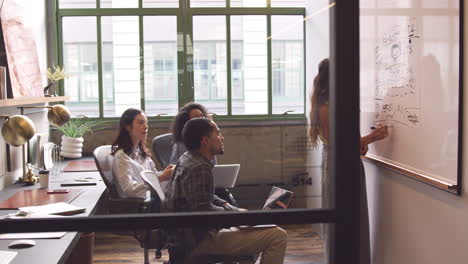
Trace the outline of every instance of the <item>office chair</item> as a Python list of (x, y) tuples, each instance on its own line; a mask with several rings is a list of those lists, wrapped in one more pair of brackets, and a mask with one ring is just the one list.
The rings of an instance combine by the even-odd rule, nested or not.
[[(151, 212), (152, 208), (153, 200), (149, 199), (135, 198), (120, 198), (118, 195), (112, 173), (113, 156), (111, 154), (111, 145), (105, 145), (97, 148), (93, 151), (93, 154), (95, 162), (101, 177), (107, 188), (106, 210), (108, 214), (140, 213)], [(144, 234), (140, 234), (139, 232), (133, 232), (132, 235), (140, 242), (141, 246), (144, 250), (144, 263), (149, 264), (149, 250), (151, 243), (152, 230), (145, 230)], [(161, 255), (160, 248), (156, 247), (156, 257), (160, 259)], [(140, 236), (143, 235), (143, 238)]]
[(166, 133), (168, 134), (163, 134), (155, 137), (152, 142), (152, 149), (153, 153), (160, 164), (164, 169), (169, 163), (172, 152), (173, 143), (172, 140), (172, 133)]
[[(254, 264), (256, 260), (256, 256), (251, 256), (249, 255), (245, 256), (241, 255), (237, 256), (231, 256), (223, 255), (212, 254), (208, 255), (204, 255), (197, 257), (196, 263), (201, 263), (214, 264), (218, 263), (231, 264), (237, 263), (242, 264)], [(141, 176), (143, 180), (148, 186), (159, 200), (161, 204), (165, 201), (165, 196), (158, 179), (154, 172), (147, 170), (141, 172)], [(175, 261), (170, 260), (171, 264)]]

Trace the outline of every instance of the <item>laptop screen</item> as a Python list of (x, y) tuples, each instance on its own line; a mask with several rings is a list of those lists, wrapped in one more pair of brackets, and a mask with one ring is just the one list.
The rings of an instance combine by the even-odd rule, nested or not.
[(230, 188), (234, 187), (236, 182), (237, 176), (240, 169), (240, 164), (227, 164), (225, 165), (215, 165), (213, 168), (212, 173), (213, 171), (214, 181), (215, 187)]

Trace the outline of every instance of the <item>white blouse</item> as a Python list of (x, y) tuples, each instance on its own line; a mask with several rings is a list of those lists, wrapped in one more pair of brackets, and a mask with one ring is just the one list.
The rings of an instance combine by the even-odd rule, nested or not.
[(158, 178), (162, 172), (156, 170), (154, 162), (148, 157), (146, 158), (142, 156), (135, 151), (129, 155), (128, 155), (121, 149), (115, 153), (113, 161), (112, 171), (114, 179), (116, 182), (116, 188), (120, 198), (141, 198), (145, 199), (151, 196), (148, 188), (139, 174), (144, 170), (153, 170)]

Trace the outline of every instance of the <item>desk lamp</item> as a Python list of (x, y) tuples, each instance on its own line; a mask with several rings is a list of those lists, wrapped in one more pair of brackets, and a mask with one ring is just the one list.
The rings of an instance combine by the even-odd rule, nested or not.
[(26, 106), (17, 107), (21, 110), (21, 114), (24, 114), (24, 109), (29, 108), (47, 108), (49, 109), (47, 114), (48, 120), (50, 124), (57, 127), (62, 126), (70, 120), (71, 116), (71, 114), (68, 108), (63, 105), (59, 104), (51, 106), (34, 106), (24, 107)]
[(23, 181), (27, 184), (34, 184), (37, 180), (33, 175), (30, 169), (26, 173), (25, 148), (25, 144), (34, 136), (35, 132), (35, 128), (34, 124), (31, 119), (26, 116), (22, 115), (15, 115), (11, 116), (0, 116), (1, 117), (7, 119), (3, 125), (2, 130), (2, 135), (6, 143), (16, 147), (22, 146), (23, 175)]
[[(59, 104), (51, 106), (22, 106), (18, 107), (21, 111), (22, 116), (24, 113), (24, 109), (31, 108), (49, 108), (47, 115), (49, 123), (54, 126), (62, 126), (70, 120), (71, 114), (68, 108), (63, 105)], [(23, 180), (26, 184), (30, 184), (29, 180), (27, 179), (31, 179), (32, 175), (31, 169), (29, 167), (27, 174), (25, 167), (27, 167), (27, 163), (23, 160), (23, 171), (24, 175)], [(28, 141), (28, 146), (27, 150), (28, 154), (27, 156), (29, 157), (29, 138)], [(23, 145), (23, 153), (25, 147)], [(32, 182), (31, 184), (34, 184), (36, 182)], [(24, 152), (23, 155), (24, 157)]]
[[(57, 104), (59, 105), (47, 106), (24, 106), (18, 107), (21, 111), (21, 115), (7, 116), (0, 116), (7, 119), (2, 128), (2, 135), (6, 142), (7, 143), (15, 147), (22, 146), (23, 176), (22, 181), (26, 184), (33, 184), (37, 182), (37, 177), (34, 177), (30, 167), (26, 172), (27, 164), (25, 157), (26, 147), (25, 143), (29, 144), (29, 140), (34, 136), (35, 132), (34, 122), (24, 115), (24, 108), (48, 108), (48, 115), (47, 113), (49, 123), (55, 126), (61, 126), (70, 120), (71, 116), (70, 112), (66, 106)], [(29, 158), (29, 146), (27, 152)]]

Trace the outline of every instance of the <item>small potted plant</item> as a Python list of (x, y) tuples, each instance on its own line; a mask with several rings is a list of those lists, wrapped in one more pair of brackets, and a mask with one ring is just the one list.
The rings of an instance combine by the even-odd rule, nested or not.
[(82, 157), (83, 137), (84, 134), (98, 130), (97, 126), (103, 123), (102, 122), (89, 120), (89, 118), (85, 116), (80, 116), (70, 120), (64, 125), (60, 127), (53, 128), (56, 129), (63, 133), (61, 147), (61, 156), (68, 158), (78, 158)]
[(51, 82), (44, 89), (44, 96), (46, 97), (57, 96), (55, 89), (56, 91), (55, 83), (69, 76), (64, 72), (64, 68), (57, 65), (52, 67), (54, 69), (48, 68), (47, 71), (47, 77)]

